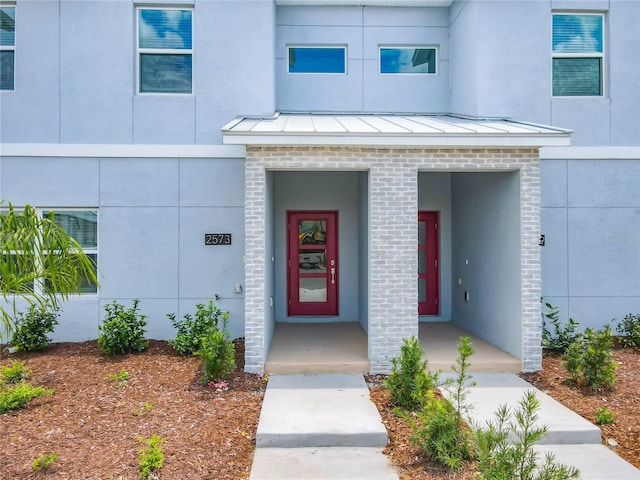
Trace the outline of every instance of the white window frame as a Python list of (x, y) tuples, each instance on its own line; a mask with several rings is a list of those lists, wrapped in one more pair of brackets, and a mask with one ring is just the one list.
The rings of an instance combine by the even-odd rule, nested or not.
[[(0, 89), (0, 92), (11, 92), (15, 91), (16, 83), (15, 67), (16, 63), (16, 41), (15, 28), (14, 31), (14, 41), (12, 46), (6, 46), (0, 45), (0, 51), (12, 51), (13, 53), (14, 68), (13, 73), (13, 89)], [(17, 19), (18, 11), (17, 7), (15, 3), (8, 3), (0, 3), (0, 7), (10, 7), (14, 8), (14, 21)]]
[[(35, 212), (41, 220), (44, 216), (44, 212), (71, 212), (75, 211), (92, 212), (96, 215), (96, 248), (82, 248), (83, 252), (88, 255), (96, 255), (96, 278), (100, 270), (99, 269), (99, 265), (100, 257), (98, 252), (99, 250), (99, 208), (83, 207), (34, 207)], [(96, 292), (74, 292), (70, 293), (70, 296), (75, 297), (98, 297), (100, 290), (100, 286), (96, 285)], [(41, 294), (44, 292), (44, 286), (41, 281), (36, 281), (33, 287), (36, 293)], [(13, 206), (16, 212), (21, 212), (24, 207)], [(1, 212), (5, 212), (9, 209), (2, 208)], [(16, 255), (20, 251), (15, 251)]]
[(600, 95), (553, 95), (553, 65), (551, 69), (551, 82), (552, 98), (603, 98), (606, 96), (605, 91), (606, 84), (605, 80), (606, 64), (605, 66), (607, 44), (606, 43), (606, 18), (605, 13), (599, 12), (569, 11), (560, 10), (552, 12), (552, 25), (553, 23), (553, 16), (558, 15), (589, 16), (598, 16), (602, 18), (602, 52), (590, 52), (586, 53), (568, 52), (553, 52), (553, 26), (551, 31), (552, 53), (552, 61), (557, 58), (600, 58)]
[[(348, 46), (344, 44), (299, 44), (290, 44), (286, 45), (285, 67), (288, 75), (348, 75)], [(289, 68), (289, 57), (291, 48), (318, 49), (342, 49), (344, 53), (344, 72), (291, 72)]]
[[(160, 7), (152, 5), (140, 5), (135, 8), (136, 22), (136, 87), (138, 95), (172, 95), (187, 96), (195, 94), (194, 87), (194, 77), (195, 73), (194, 60), (193, 23), (195, 11), (192, 5), (165, 7)], [(192, 13), (192, 21), (191, 25), (192, 41), (191, 49), (175, 49), (143, 48), (140, 47), (140, 10), (190, 10)], [(140, 67), (142, 54), (190, 55), (192, 64), (191, 79), (191, 92), (142, 92), (141, 89)]]
[[(382, 44), (378, 46), (378, 74), (385, 76), (401, 76), (405, 75), (412, 76), (435, 76), (439, 75), (439, 70), (438, 66), (439, 58), (439, 50), (438, 46), (432, 45), (394, 45)], [(435, 51), (435, 73), (407, 72), (396, 72), (382, 73), (382, 59), (381, 50), (383, 49), (396, 49), (400, 50), (405, 49), (431, 49)]]

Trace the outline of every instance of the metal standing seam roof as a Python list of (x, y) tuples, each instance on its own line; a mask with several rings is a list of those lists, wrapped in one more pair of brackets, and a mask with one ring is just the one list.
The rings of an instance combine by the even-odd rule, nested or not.
[(320, 113), (277, 113), (269, 117), (239, 117), (222, 127), (223, 143), (242, 145), (341, 145), (364, 146), (425, 147), (445, 146), (450, 147), (523, 147), (568, 146), (571, 130), (499, 118), (480, 118), (455, 115), (338, 114)]

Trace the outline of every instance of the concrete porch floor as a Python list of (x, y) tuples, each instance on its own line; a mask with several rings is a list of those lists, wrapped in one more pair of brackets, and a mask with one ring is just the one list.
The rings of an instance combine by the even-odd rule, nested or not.
[[(367, 335), (358, 322), (343, 322), (341, 323), (277, 323), (265, 365), (265, 372), (269, 374), (331, 373), (368, 373), (370, 369), (368, 353)], [(431, 370), (450, 371), (450, 365), (456, 360), (458, 339), (461, 335), (470, 337), (476, 353), (470, 358), (472, 372), (519, 372), (521, 365), (521, 361), (474, 335), (462, 330), (448, 322), (422, 322), (419, 327), (419, 337)]]

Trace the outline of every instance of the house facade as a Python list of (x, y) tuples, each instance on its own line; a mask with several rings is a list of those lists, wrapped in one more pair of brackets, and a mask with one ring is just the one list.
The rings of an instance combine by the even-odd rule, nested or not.
[(105, 303), (139, 300), (151, 338), (168, 339), (175, 335), (166, 313), (182, 316), (210, 298), (230, 313), (231, 336), (246, 338), (246, 370), (261, 373), (278, 322), (359, 322), (367, 336), (371, 373), (387, 372), (404, 338), (417, 334), (420, 322), (449, 321), (519, 358), (526, 372), (541, 368), (541, 298), (586, 326), (599, 327), (640, 307), (640, 2), (620, 0), (524, 1), (380, 0), (108, 0), (96, 2), (20, 0), (0, 3), (0, 198), (17, 205), (32, 204), (43, 213), (54, 211), (60, 222), (97, 261), (100, 288), (87, 284), (65, 304), (53, 340), (80, 341), (96, 338)]

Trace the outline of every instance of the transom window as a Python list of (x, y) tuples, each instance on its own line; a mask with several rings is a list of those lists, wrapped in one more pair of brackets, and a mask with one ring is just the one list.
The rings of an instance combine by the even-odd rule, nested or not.
[(288, 46), (288, 73), (321, 73), (346, 74), (346, 46)]
[(15, 16), (16, 10), (15, 6), (0, 6), (0, 90), (14, 90), (14, 80), (15, 76), (14, 72), (15, 60)]
[(559, 13), (553, 15), (553, 33), (552, 44), (553, 66), (553, 96), (603, 96), (604, 16), (601, 14), (579, 14)]
[(380, 74), (436, 74), (437, 54), (436, 48), (432, 47), (380, 47), (379, 55), (380, 59)]
[(138, 93), (169, 93), (188, 94), (192, 93), (192, 9), (162, 8), (138, 8)]

